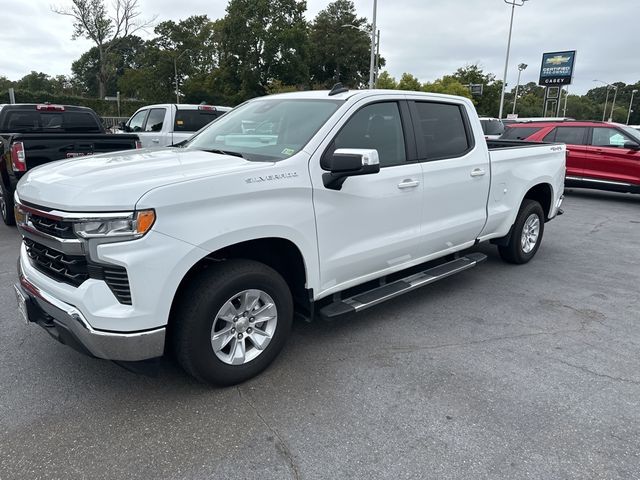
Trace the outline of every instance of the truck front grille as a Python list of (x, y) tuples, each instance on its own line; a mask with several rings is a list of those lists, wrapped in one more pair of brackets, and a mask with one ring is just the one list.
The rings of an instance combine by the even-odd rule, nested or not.
[(86, 257), (82, 256), (70, 256), (34, 241), (28, 238), (24, 238), (25, 247), (33, 266), (42, 273), (58, 281), (77, 287), (89, 278), (99, 279), (104, 281), (121, 304), (132, 305), (132, 300), (127, 271), (124, 267), (112, 265), (101, 265), (87, 262)]
[(72, 223), (70, 222), (52, 220), (42, 216), (31, 214), (30, 219), (33, 226), (39, 231), (58, 238), (69, 239), (77, 238), (74, 233)]
[(86, 257), (82, 256), (70, 256), (45, 246), (25, 237), (24, 241), (26, 249), (34, 267), (46, 275), (54, 279), (77, 287), (89, 278)]

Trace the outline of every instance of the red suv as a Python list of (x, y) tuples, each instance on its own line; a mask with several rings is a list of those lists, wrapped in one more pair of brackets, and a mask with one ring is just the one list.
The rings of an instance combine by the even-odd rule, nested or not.
[(623, 192), (640, 193), (640, 131), (620, 124), (590, 121), (566, 121), (564, 122), (538, 122), (516, 123), (508, 125), (501, 139), (554, 142), (567, 144), (567, 161), (566, 186), (598, 189)]

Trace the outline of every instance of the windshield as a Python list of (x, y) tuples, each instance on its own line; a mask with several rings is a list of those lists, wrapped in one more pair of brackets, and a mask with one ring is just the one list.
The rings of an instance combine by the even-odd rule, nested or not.
[(640, 143), (640, 131), (637, 130), (631, 127), (625, 126), (621, 127), (627, 135), (628, 135), (637, 142)]
[(270, 98), (266, 97), (243, 104), (232, 110), (196, 135), (184, 145), (184, 148), (218, 152), (240, 155), (249, 160), (260, 161), (278, 161), (289, 157), (300, 151), (327, 120), (339, 107), (344, 102), (340, 100), (324, 100), (281, 98)]

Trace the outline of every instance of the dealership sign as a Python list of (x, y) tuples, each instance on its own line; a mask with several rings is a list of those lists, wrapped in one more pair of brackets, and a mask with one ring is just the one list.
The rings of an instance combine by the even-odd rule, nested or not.
[(540, 73), (539, 85), (547, 86), (556, 85), (568, 85), (572, 83), (572, 79), (575, 61), (576, 51), (564, 51), (560, 52), (543, 53), (543, 55)]

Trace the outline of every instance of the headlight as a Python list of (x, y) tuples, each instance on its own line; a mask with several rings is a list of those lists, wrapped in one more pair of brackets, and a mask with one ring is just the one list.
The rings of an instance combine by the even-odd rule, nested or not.
[(83, 238), (99, 238), (136, 239), (145, 235), (151, 228), (155, 221), (155, 211), (151, 209), (149, 210), (143, 210), (130, 213), (119, 213), (111, 215), (83, 219), (74, 223), (74, 230), (77, 235)]

